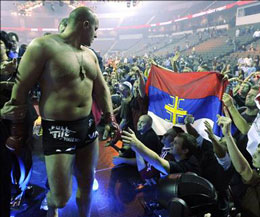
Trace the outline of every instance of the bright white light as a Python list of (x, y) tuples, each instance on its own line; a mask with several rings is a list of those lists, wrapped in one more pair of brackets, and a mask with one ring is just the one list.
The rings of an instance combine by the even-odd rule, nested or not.
[(92, 189), (94, 191), (98, 190), (99, 186), (97, 179), (95, 177)]
[(127, 7), (127, 1), (122, 1), (118, 2), (106, 2), (103, 4), (107, 4), (108, 11), (115, 12), (120, 11), (122, 13), (129, 13), (131, 11), (135, 11), (141, 8), (143, 4), (142, 0), (141, 2), (140, 0), (137, 5), (134, 8), (133, 6), (133, 2), (131, 1), (130, 7)]
[(111, 13), (97, 14), (97, 15), (99, 19), (102, 18), (123, 18), (133, 16), (135, 15), (135, 12), (133, 11), (128, 11), (130, 12), (125, 12)]
[(18, 16), (18, 13), (16, 12), (11, 12), (11, 15), (16, 16)]

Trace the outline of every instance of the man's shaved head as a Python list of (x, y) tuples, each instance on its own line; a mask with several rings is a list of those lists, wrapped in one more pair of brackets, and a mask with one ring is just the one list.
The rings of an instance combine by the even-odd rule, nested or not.
[(68, 25), (73, 24), (73, 25), (79, 21), (83, 21), (87, 20), (91, 22), (92, 23), (93, 23), (96, 17), (96, 16), (93, 11), (89, 8), (85, 7), (79, 7), (75, 9), (70, 13), (68, 20)]
[(78, 42), (82, 45), (86, 46), (90, 46), (93, 41), (97, 36), (97, 30), (99, 26), (99, 22), (97, 17), (95, 13), (90, 9), (87, 7), (78, 7), (71, 12), (68, 18), (68, 24), (65, 30), (62, 34), (63, 36), (74, 35), (73, 37), (77, 37), (79, 39)]

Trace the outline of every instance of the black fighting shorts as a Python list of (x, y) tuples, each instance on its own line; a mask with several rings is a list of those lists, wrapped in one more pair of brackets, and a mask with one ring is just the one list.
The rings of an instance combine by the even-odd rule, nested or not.
[(95, 123), (92, 113), (90, 115), (84, 118), (78, 120), (72, 121), (64, 121), (46, 120), (42, 119), (43, 139), (43, 147), (44, 155), (49, 155), (62, 153), (71, 154), (75, 154), (76, 150), (85, 146), (91, 143), (98, 137), (98, 133), (96, 129)]

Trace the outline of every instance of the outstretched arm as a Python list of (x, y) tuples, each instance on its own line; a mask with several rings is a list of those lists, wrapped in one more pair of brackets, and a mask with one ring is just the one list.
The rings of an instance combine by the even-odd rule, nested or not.
[(226, 116), (226, 117), (218, 115), (218, 120), (217, 122), (220, 127), (221, 125), (222, 131), (226, 139), (227, 146), (232, 163), (235, 169), (242, 177), (245, 181), (249, 181), (252, 178), (253, 172), (249, 164), (242, 154), (239, 150), (232, 136), (231, 131), (231, 120), (228, 113), (226, 109), (224, 107), (224, 112)]
[(141, 155), (144, 159), (146, 161), (152, 165), (154, 167), (161, 172), (165, 174), (168, 174), (170, 170), (170, 165), (168, 161), (162, 158), (156, 153), (150, 149), (145, 146), (142, 142), (137, 139), (134, 132), (130, 129), (128, 130), (130, 131), (123, 131), (122, 139), (123, 139), (124, 144), (129, 144), (134, 151)]
[(217, 157), (220, 158), (224, 158), (226, 154), (226, 152), (220, 144), (218, 140), (213, 132), (213, 130), (211, 126), (208, 121), (205, 121), (204, 123), (206, 128), (205, 130), (208, 135), (208, 136), (211, 141), (213, 145), (213, 150)]
[(233, 100), (231, 96), (229, 94), (225, 93), (224, 93), (222, 98), (223, 102), (228, 109), (231, 115), (236, 126), (242, 134), (247, 134), (250, 128), (250, 126), (246, 121), (240, 114), (236, 108), (233, 102)]
[(188, 116), (187, 114), (184, 120), (185, 125), (188, 133), (192, 135), (196, 138), (200, 136), (199, 135), (197, 131), (191, 124), (193, 124), (194, 120), (194, 118), (192, 114), (188, 114)]
[(143, 75), (141, 73), (140, 69), (137, 69), (137, 73), (139, 81), (139, 93), (142, 98), (146, 97), (145, 96), (145, 83)]

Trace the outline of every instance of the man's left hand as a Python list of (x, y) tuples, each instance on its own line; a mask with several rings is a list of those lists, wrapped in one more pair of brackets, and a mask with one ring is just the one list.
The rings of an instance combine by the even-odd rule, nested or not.
[(107, 113), (104, 118), (106, 123), (107, 123), (106, 126), (107, 130), (109, 127), (110, 133), (109, 131), (110, 135), (112, 134), (110, 143), (111, 141), (114, 144), (119, 140), (121, 139), (121, 131), (119, 126), (114, 115), (115, 114)]

